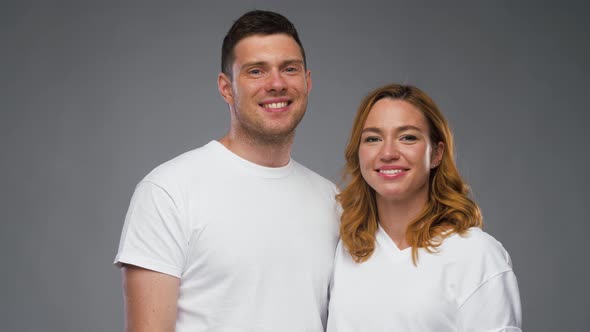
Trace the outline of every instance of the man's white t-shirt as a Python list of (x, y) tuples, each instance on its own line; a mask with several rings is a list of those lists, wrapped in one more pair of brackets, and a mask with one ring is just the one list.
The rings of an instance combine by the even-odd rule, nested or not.
[(285, 167), (273, 168), (263, 167), (238, 157), (215, 140), (202, 147), (186, 153), (156, 168), (139, 183), (134, 194), (127, 214), (115, 263), (127, 263), (181, 278), (176, 331), (273, 332), (279, 331), (308, 332), (325, 331), (329, 288), (338, 233), (339, 208), (335, 200), (336, 188), (332, 183), (292, 160)]

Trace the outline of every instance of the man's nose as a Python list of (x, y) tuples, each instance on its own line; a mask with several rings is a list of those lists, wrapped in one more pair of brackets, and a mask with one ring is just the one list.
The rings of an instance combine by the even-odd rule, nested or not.
[(267, 86), (267, 90), (270, 91), (281, 91), (286, 89), (286, 82), (280, 71), (281, 70), (272, 70), (268, 78)]

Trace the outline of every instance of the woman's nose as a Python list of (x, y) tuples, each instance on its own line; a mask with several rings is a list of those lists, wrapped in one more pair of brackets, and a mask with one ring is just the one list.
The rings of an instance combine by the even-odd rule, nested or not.
[(394, 142), (389, 141), (385, 141), (380, 152), (380, 158), (385, 161), (399, 159), (400, 155), (399, 148)]

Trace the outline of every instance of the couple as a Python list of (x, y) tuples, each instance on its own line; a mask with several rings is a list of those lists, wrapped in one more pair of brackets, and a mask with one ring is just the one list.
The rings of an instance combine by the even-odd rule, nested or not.
[(230, 130), (224, 137), (180, 156), (156, 168), (138, 184), (128, 210), (115, 263), (122, 266), (124, 287), (127, 331), (246, 331), (250, 332), (393, 331), (520, 331), (520, 304), (517, 284), (508, 254), (496, 240), (481, 230), (482, 218), (454, 164), (450, 127), (432, 100), (416, 87), (392, 84), (374, 90), (360, 103), (346, 150), (347, 186), (339, 193), (333, 184), (290, 158), (295, 129), (305, 113), (312, 84), (302, 44), (293, 25), (285, 17), (273, 12), (251, 11), (238, 18), (224, 38), (218, 87), (231, 112)]

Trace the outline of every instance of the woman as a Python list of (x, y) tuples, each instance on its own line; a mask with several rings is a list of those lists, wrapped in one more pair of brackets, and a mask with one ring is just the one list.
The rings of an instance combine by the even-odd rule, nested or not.
[(328, 332), (391, 331), (521, 331), (520, 302), (517, 283), (508, 254), (499, 242), (481, 230), (482, 220), (479, 208), (468, 196), (468, 187), (462, 180), (454, 163), (452, 135), (448, 124), (430, 97), (416, 87), (392, 84), (377, 89), (364, 98), (358, 110), (346, 152), (346, 174), (350, 181), (338, 197), (343, 207), (340, 231), (341, 239), (336, 254), (328, 321)]

